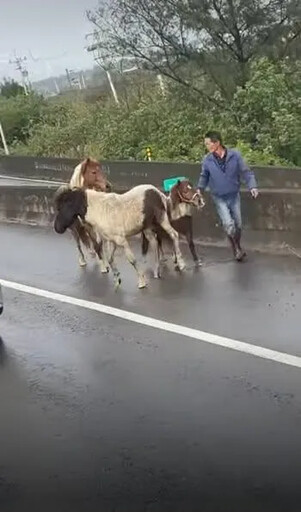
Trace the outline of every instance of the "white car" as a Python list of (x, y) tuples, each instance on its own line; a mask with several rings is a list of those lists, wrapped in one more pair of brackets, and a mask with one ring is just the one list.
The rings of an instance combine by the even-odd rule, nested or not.
[(0, 315), (2, 314), (3, 310), (3, 300), (2, 287), (0, 283)]

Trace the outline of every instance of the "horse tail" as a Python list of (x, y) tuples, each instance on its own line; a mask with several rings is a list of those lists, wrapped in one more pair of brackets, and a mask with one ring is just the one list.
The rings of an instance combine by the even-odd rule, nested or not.
[(148, 253), (149, 246), (149, 242), (147, 238), (144, 233), (143, 231), (142, 234), (142, 241), (141, 248), (143, 257), (144, 256)]
[[(149, 241), (145, 235), (143, 231), (142, 234), (142, 245), (141, 243), (142, 249), (142, 255), (145, 256), (147, 255), (149, 247)], [(155, 234), (156, 232), (156, 238), (158, 245), (158, 247), (161, 251), (162, 247), (162, 241), (163, 243), (162, 236), (159, 230), (156, 229)]]

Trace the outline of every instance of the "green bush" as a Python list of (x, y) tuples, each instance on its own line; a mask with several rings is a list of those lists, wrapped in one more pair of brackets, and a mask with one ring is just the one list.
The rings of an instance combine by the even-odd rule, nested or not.
[(127, 101), (118, 106), (109, 101), (88, 104), (79, 99), (72, 102), (60, 99), (46, 101), (36, 95), (0, 98), (0, 116), (11, 150), (17, 154), (82, 158), (88, 155), (100, 159), (145, 159), (147, 146), (151, 146), (154, 160), (198, 162), (204, 154), (203, 137), (206, 130), (215, 128), (223, 133), (226, 144), (240, 149), (245, 158), (250, 164), (265, 165), (301, 165), (301, 66), (298, 62), (291, 65), (287, 62), (275, 63), (264, 58), (252, 63), (249, 79), (244, 88), (238, 88), (229, 103), (224, 103), (216, 96), (217, 103), (202, 101), (191, 93), (183, 94), (181, 87), (167, 83), (167, 93), (163, 96), (158, 88), (152, 84), (140, 95), (128, 95)]

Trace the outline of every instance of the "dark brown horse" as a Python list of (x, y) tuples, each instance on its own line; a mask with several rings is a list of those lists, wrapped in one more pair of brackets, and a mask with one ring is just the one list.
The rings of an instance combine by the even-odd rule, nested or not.
[[(172, 188), (168, 197), (167, 198), (167, 208), (169, 220), (171, 225), (180, 235), (184, 236), (188, 244), (194, 262), (196, 266), (201, 266), (201, 260), (197, 254), (193, 238), (193, 229), (192, 216), (194, 207), (198, 209), (204, 207), (205, 203), (204, 199), (188, 180), (179, 180)], [(163, 245), (163, 240), (170, 244), (170, 240), (165, 232), (158, 225), (155, 229), (157, 240), (162, 259), (164, 258)], [(142, 234), (142, 254), (146, 255), (148, 251), (148, 241)], [(176, 257), (174, 256), (175, 265), (177, 265)]]

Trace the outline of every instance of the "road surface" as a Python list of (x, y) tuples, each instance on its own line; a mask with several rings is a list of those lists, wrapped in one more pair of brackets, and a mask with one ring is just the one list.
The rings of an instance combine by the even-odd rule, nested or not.
[[(198, 512), (299, 512), (301, 495), (301, 349), (300, 342), (301, 262), (293, 257), (270, 257), (252, 253), (244, 265), (232, 263), (226, 250), (203, 249), (204, 267), (198, 271), (189, 268), (182, 276), (167, 268), (161, 281), (151, 280), (148, 290), (138, 291), (133, 271), (119, 259), (123, 280), (122, 288), (115, 294), (111, 275), (101, 276), (93, 259), (85, 270), (78, 267), (74, 244), (68, 235), (60, 236), (49, 230), (29, 227), (0, 225), (0, 277), (7, 282), (4, 290), (5, 310), (0, 319), (0, 411), (0, 511), (5, 512), (32, 510), (67, 512)], [(227, 341), (237, 343), (235, 350), (227, 347)]]

